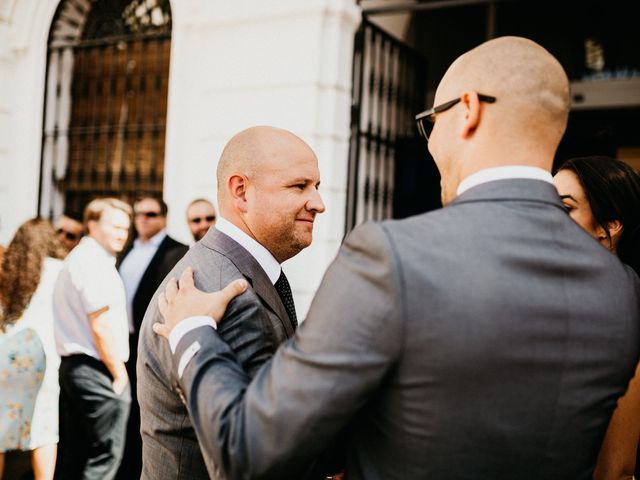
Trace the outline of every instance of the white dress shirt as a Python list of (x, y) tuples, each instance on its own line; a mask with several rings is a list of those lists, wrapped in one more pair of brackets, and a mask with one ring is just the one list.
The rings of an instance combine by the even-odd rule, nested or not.
[(457, 195), (460, 195), (467, 190), (475, 186), (492, 181), (506, 179), (533, 179), (547, 182), (552, 184), (552, 177), (549, 171), (537, 167), (525, 166), (504, 166), (502, 167), (494, 167), (481, 170), (467, 177), (461, 181), (457, 189)]
[(141, 280), (151, 261), (158, 249), (160, 245), (167, 235), (166, 230), (164, 229), (146, 241), (139, 238), (134, 239), (132, 248), (120, 265), (119, 273), (122, 278), (125, 289), (127, 304), (127, 310), (129, 326), (129, 332), (134, 334), (135, 328), (133, 318), (133, 300)]
[(101, 246), (94, 238), (87, 236), (67, 255), (55, 285), (53, 298), (54, 308), (54, 329), (57, 351), (60, 356), (67, 356), (75, 354), (85, 354), (100, 360), (89, 321), (89, 314), (108, 306), (108, 311), (102, 314), (106, 317), (114, 342), (118, 358), (125, 363), (129, 355), (129, 338), (125, 293), (122, 281), (115, 267), (115, 257)]
[[(239, 244), (253, 256), (263, 269), (273, 285), (277, 281), (281, 273), (281, 266), (269, 251), (262, 245), (239, 228), (219, 215), (213, 228), (228, 236)], [(177, 325), (172, 330), (169, 337), (169, 342), (172, 353), (174, 353), (178, 343), (185, 334), (192, 330), (201, 326), (208, 325), (216, 330), (216, 323), (210, 316), (196, 316), (188, 318)], [(194, 348), (190, 348), (185, 353), (180, 361), (178, 372), (180, 376), (189, 359), (198, 351)]]

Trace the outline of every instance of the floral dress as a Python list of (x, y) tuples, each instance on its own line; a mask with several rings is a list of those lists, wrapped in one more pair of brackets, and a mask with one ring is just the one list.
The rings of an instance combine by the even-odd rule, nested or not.
[(41, 446), (57, 443), (59, 419), (58, 405), (59, 399), (58, 371), (60, 360), (56, 352), (53, 328), (53, 289), (62, 265), (61, 261), (46, 257), (40, 282), (27, 308), (20, 319), (4, 333), (0, 333), (0, 452), (11, 450), (32, 450)]
[(32, 329), (23, 329), (14, 333), (10, 331), (0, 336), (0, 451), (4, 452), (10, 450), (26, 450), (31, 436), (31, 423), (35, 407), (38, 392), (43, 382), (46, 369), (46, 359), (42, 343), (36, 332)]

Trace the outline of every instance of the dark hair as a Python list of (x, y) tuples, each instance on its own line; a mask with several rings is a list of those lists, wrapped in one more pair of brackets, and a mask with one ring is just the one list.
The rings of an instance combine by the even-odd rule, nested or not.
[(160, 209), (160, 214), (163, 216), (167, 216), (168, 212), (168, 206), (162, 198), (151, 195), (144, 195), (136, 198), (134, 202), (134, 207), (138, 203), (144, 200), (149, 199), (155, 201), (159, 205)]
[(6, 326), (15, 323), (21, 316), (29, 304), (40, 282), (45, 257), (64, 258), (66, 252), (58, 240), (53, 227), (49, 221), (41, 218), (35, 218), (22, 223), (3, 255), (0, 276), (0, 331), (5, 330)]
[(622, 224), (623, 229), (617, 245), (617, 254), (621, 261), (629, 265), (640, 275), (640, 174), (629, 165), (623, 162), (609, 157), (599, 156), (590, 156), (570, 159), (560, 166), (560, 170), (570, 170), (575, 174), (583, 188), (595, 221), (608, 233), (607, 223), (617, 220)]

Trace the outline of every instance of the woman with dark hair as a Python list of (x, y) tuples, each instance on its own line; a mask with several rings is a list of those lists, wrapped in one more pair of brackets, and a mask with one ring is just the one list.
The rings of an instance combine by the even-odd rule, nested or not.
[[(592, 236), (640, 275), (640, 174), (624, 162), (607, 157), (585, 157), (572, 159), (562, 165), (554, 178), (555, 185), (571, 217)], [(607, 430), (594, 474), (595, 480), (629, 479), (633, 477), (640, 438), (640, 364), (630, 382), (627, 391), (619, 400)]]
[(622, 262), (630, 266), (640, 275), (640, 196), (640, 174), (624, 162), (607, 157), (594, 157), (573, 158), (562, 165), (554, 178), (554, 182), (571, 217), (598, 241), (618, 256)]
[(30, 451), (35, 479), (52, 479), (54, 474), (58, 437), (58, 366), (60, 361), (56, 351), (53, 330), (53, 288), (62, 264), (60, 260), (65, 253), (51, 224), (47, 220), (36, 218), (22, 224), (4, 253), (0, 273), (0, 480), (3, 475), (5, 452), (12, 450)]

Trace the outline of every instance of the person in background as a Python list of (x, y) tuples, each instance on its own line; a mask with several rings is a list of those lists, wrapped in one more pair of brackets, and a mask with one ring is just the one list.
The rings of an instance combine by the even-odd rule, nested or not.
[(0, 274), (0, 478), (3, 478), (4, 452), (11, 450), (30, 451), (32, 468), (36, 480), (53, 479), (56, 460), (58, 439), (58, 399), (59, 395), (58, 370), (60, 360), (55, 348), (52, 303), (54, 285), (62, 266), (61, 260), (67, 253), (58, 241), (51, 223), (45, 219), (35, 218), (23, 223), (18, 229), (3, 257)]
[(128, 325), (124, 285), (115, 267), (116, 255), (124, 248), (128, 235), (132, 211), (129, 205), (115, 198), (102, 198), (91, 201), (85, 208), (84, 223), (88, 233), (66, 258), (54, 290), (54, 309), (56, 348), (61, 357), (60, 369), (62, 452), (61, 478), (73, 480), (77, 478), (109, 480), (114, 478), (122, 458), (126, 426), (131, 402), (129, 382), (125, 364), (129, 356)]
[(215, 224), (216, 218), (216, 211), (213, 205), (209, 200), (203, 198), (199, 198), (192, 201), (187, 208), (187, 220), (189, 228), (196, 242), (203, 238), (211, 226)]
[(122, 253), (117, 262), (117, 267), (124, 284), (127, 301), (127, 310), (129, 322), (129, 359), (126, 364), (131, 388), (132, 401), (127, 430), (124, 455), (117, 478), (126, 479), (140, 477), (142, 466), (142, 441), (140, 435), (140, 413), (137, 399), (136, 374), (137, 349), (140, 326), (150, 301), (157, 288), (168, 273), (187, 251), (188, 247), (172, 238), (166, 233), (168, 206), (162, 199), (151, 196), (137, 198), (134, 204), (134, 239)]
[(75, 246), (77, 246), (84, 234), (84, 227), (81, 221), (78, 220), (67, 214), (63, 214), (56, 220), (55, 225), (56, 232), (59, 240), (69, 253)]
[[(582, 228), (607, 249), (618, 256), (621, 261), (640, 275), (640, 174), (624, 162), (607, 157), (594, 156), (570, 159), (562, 165), (554, 178), (554, 182), (569, 214)], [(638, 478), (637, 452), (640, 439), (640, 364), (625, 394), (619, 400), (608, 428), (598, 459), (594, 479), (599, 480), (630, 479), (635, 471)]]

